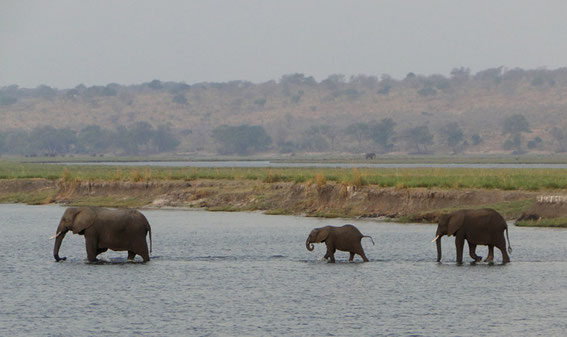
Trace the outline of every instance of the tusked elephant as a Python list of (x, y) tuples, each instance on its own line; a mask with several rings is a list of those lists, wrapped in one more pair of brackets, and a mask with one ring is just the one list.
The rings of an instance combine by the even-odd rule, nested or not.
[(334, 254), (337, 249), (343, 251), (348, 251), (350, 255), (349, 261), (353, 261), (354, 255), (357, 254), (361, 256), (364, 262), (368, 262), (368, 261), (361, 244), (361, 239), (364, 237), (369, 237), (374, 245), (374, 240), (369, 236), (364, 236), (355, 226), (348, 224), (340, 227), (328, 226), (313, 229), (306, 240), (306, 247), (309, 251), (313, 251), (314, 247), (313, 243), (318, 243), (325, 242), (327, 249), (324, 259), (330, 259), (331, 264), (335, 262)]
[(506, 250), (506, 240), (504, 236), (504, 230), (508, 239), (508, 250), (511, 254), (510, 242), (508, 236), (508, 227), (506, 222), (502, 216), (494, 210), (488, 209), (466, 209), (460, 210), (441, 216), (439, 222), (436, 233), (436, 238), (431, 242), (436, 242), (437, 246), (437, 262), (441, 261), (441, 237), (444, 235), (450, 236), (454, 235), (456, 248), (457, 260), (458, 265), (462, 263), (464, 243), (465, 239), (468, 243), (470, 256), (477, 262), (481, 261), (483, 257), (476, 255), (476, 245), (488, 245), (489, 251), (488, 256), (485, 261), (492, 262), (494, 258), (494, 248), (495, 246), (501, 250), (504, 264), (510, 262), (509, 256)]
[(80, 207), (66, 209), (59, 223), (56, 234), (51, 238), (55, 238), (53, 254), (56, 261), (66, 260), (66, 257), (59, 257), (59, 250), (65, 234), (70, 230), (75, 234), (84, 235), (86, 245), (87, 257), (90, 262), (95, 262), (97, 255), (110, 249), (116, 251), (128, 251), (128, 259), (133, 260), (136, 254), (140, 255), (145, 262), (150, 260), (146, 239), (147, 232), (149, 233), (150, 245), (150, 254), (152, 249), (151, 228), (145, 216), (135, 209), (110, 209), (98, 207)]

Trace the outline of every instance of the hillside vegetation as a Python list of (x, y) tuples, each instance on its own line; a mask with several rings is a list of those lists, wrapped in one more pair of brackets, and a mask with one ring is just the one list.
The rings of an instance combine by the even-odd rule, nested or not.
[[(438, 75), (423, 76), (410, 73), (400, 81), (385, 75), (380, 77), (361, 75), (348, 78), (341, 75), (333, 75), (319, 82), (302, 74), (285, 75), (279, 80), (256, 84), (243, 81), (191, 84), (154, 81), (137, 85), (78, 86), (71, 89), (57, 89), (46, 86), (29, 89), (12, 86), (0, 88), (0, 153), (31, 155), (78, 153), (144, 154), (161, 152), (247, 155), (260, 152), (269, 152), (286, 154), (323, 152), (346, 153), (417, 153), (426, 154), (547, 153), (564, 152), (567, 148), (567, 68), (552, 70), (506, 69), (499, 67), (472, 74), (465, 68), (454, 69), (449, 77)], [(58, 135), (51, 143), (64, 142), (63, 146), (53, 145), (46, 148), (43, 138)]]

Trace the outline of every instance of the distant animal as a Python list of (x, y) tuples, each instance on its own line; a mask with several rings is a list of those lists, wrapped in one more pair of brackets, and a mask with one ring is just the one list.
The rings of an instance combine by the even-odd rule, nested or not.
[(128, 251), (128, 260), (133, 260), (136, 255), (140, 255), (145, 262), (150, 260), (146, 239), (146, 236), (149, 232), (150, 246), (150, 253), (152, 244), (151, 237), (151, 228), (145, 216), (137, 210), (131, 209), (110, 209), (98, 207), (74, 207), (66, 209), (59, 223), (56, 233), (52, 238), (56, 238), (53, 254), (56, 261), (66, 260), (66, 257), (59, 257), (59, 250), (65, 234), (70, 230), (75, 234), (84, 235), (88, 261), (93, 262), (97, 261), (96, 256), (110, 249), (117, 251)]
[(458, 265), (462, 263), (463, 255), (464, 241), (467, 241), (469, 248), (469, 253), (475, 262), (481, 261), (483, 257), (476, 255), (476, 245), (487, 245), (489, 249), (488, 256), (485, 261), (492, 262), (494, 258), (494, 246), (500, 249), (503, 259), (503, 263), (509, 263), (510, 259), (506, 249), (506, 240), (504, 236), (504, 231), (506, 231), (506, 238), (508, 238), (508, 250), (511, 254), (510, 242), (508, 236), (508, 227), (506, 221), (497, 211), (487, 208), (485, 209), (463, 209), (441, 216), (436, 233), (436, 238), (431, 242), (436, 242), (437, 246), (437, 262), (441, 261), (441, 237), (444, 235), (450, 236), (454, 235), (456, 248), (457, 260)]
[(364, 237), (369, 237), (374, 245), (374, 240), (369, 236), (365, 236), (354, 226), (350, 224), (339, 227), (333, 226), (327, 226), (313, 229), (306, 240), (306, 247), (309, 251), (313, 251), (314, 247), (313, 243), (326, 243), (327, 251), (324, 257), (326, 259), (330, 259), (331, 264), (335, 262), (334, 254), (336, 250), (347, 251), (350, 253), (349, 261), (353, 261), (354, 255), (356, 254), (360, 255), (364, 262), (368, 262), (368, 261), (361, 244), (361, 239)]
[(366, 153), (365, 155), (365, 159), (374, 159), (376, 158), (376, 154), (373, 152), (371, 153)]

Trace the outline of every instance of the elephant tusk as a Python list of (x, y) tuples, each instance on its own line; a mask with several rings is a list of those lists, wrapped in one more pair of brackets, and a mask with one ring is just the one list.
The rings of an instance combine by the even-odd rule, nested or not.
[(430, 242), (435, 242), (439, 237), (439, 235), (438, 235)]
[(55, 235), (48, 238), (50, 239), (54, 239), (58, 237), (61, 233), (62, 232), (59, 232)]

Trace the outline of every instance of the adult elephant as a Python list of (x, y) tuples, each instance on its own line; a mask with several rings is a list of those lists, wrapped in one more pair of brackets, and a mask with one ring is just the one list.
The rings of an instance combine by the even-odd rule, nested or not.
[[(509, 256), (506, 250), (506, 240), (504, 236), (504, 231), (506, 231), (506, 237), (508, 237), (508, 228), (506, 221), (499, 213), (492, 209), (466, 209), (460, 210), (441, 216), (436, 233), (436, 237), (432, 242), (436, 241), (437, 247), (437, 262), (441, 261), (441, 237), (444, 235), (450, 236), (454, 235), (457, 255), (457, 263), (462, 264), (464, 241), (468, 242), (470, 256), (477, 262), (481, 261), (483, 257), (476, 255), (476, 245), (488, 245), (489, 253), (485, 261), (492, 262), (494, 258), (494, 247), (500, 248), (504, 263), (510, 262)], [(512, 249), (508, 238), (508, 250), (511, 254)]]
[(353, 261), (354, 255), (357, 254), (361, 256), (364, 262), (368, 262), (368, 261), (361, 244), (361, 239), (364, 237), (368, 237), (374, 242), (372, 238), (364, 235), (353, 225), (348, 224), (340, 227), (328, 226), (313, 229), (306, 240), (306, 247), (309, 251), (313, 251), (314, 247), (313, 243), (318, 243), (325, 242), (327, 249), (324, 259), (330, 259), (331, 264), (335, 262), (334, 254), (336, 250), (347, 251), (350, 253), (349, 261)]
[(130, 209), (110, 209), (98, 207), (66, 208), (59, 224), (56, 233), (52, 238), (56, 239), (54, 246), (53, 254), (56, 261), (66, 260), (66, 257), (59, 257), (59, 251), (63, 238), (70, 229), (75, 234), (84, 235), (88, 260), (92, 262), (97, 261), (96, 256), (110, 249), (117, 251), (128, 251), (128, 259), (133, 260), (136, 254), (140, 255), (145, 262), (150, 260), (145, 234), (149, 233), (150, 245), (150, 253), (152, 247), (151, 228), (145, 216), (136, 210)]

